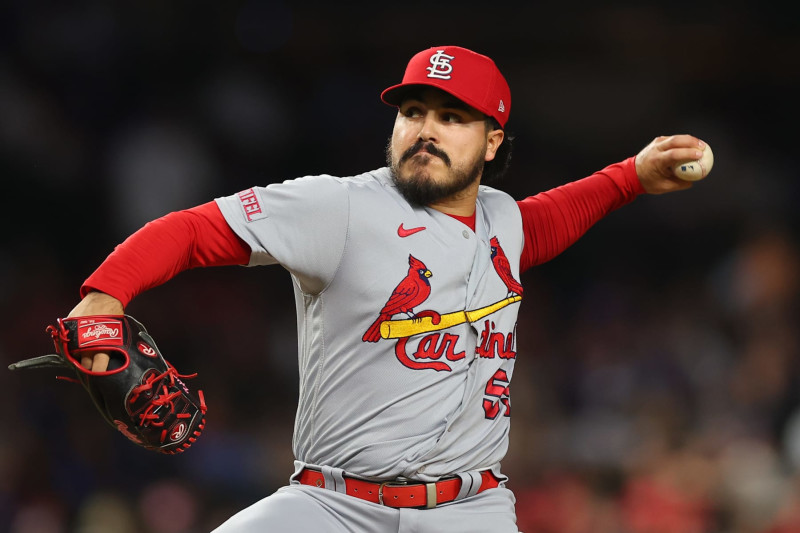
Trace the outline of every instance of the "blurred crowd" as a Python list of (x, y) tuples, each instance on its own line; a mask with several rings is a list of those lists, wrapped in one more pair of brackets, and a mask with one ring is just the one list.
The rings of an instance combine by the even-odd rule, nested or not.
[[(0, 361), (3, 365), (52, 350), (44, 327), (76, 305), (79, 285), (120, 240), (155, 217), (249, 187), (316, 173), (347, 175), (382, 166), (394, 113), (377, 99), (380, 90), (398, 81), (407, 60), (415, 51), (437, 44), (461, 44), (494, 57), (510, 82), (514, 99), (509, 129), (517, 138), (510, 176), (497, 186), (520, 198), (551, 188), (634, 154), (655, 135), (690, 132), (713, 146), (717, 161), (711, 176), (686, 193), (642, 198), (607, 217), (560, 257), (523, 275), (526, 297), (519, 316), (518, 359), (512, 387), (513, 417), (510, 452), (503, 467), (516, 494), (519, 529), (526, 533), (800, 533), (800, 221), (795, 128), (799, 71), (786, 63), (800, 53), (799, 22), (766, 5), (622, 4), (521, 5), (490, 6), (502, 20), (494, 29), (478, 3), (389, 6), (267, 2), (138, 2), (11, 0), (0, 5), (0, 173), (4, 187), (0, 247)], [(290, 278), (280, 267), (192, 270), (134, 300), (127, 311), (142, 320), (180, 372), (199, 372), (192, 385), (204, 390), (209, 407), (207, 430), (187, 453), (168, 458), (138, 449), (103, 423), (82, 388), (41, 371), (0, 375), (0, 533), (202, 533), (286, 483), (292, 471), (291, 437), (297, 393), (295, 320)]]

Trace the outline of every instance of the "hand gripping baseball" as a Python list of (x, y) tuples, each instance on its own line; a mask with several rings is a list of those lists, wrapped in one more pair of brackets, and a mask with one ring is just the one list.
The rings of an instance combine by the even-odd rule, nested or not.
[(688, 161), (701, 159), (704, 152), (705, 143), (696, 137), (690, 135), (658, 136), (640, 151), (635, 160), (637, 174), (645, 191), (651, 194), (659, 194), (686, 189), (692, 186), (692, 182), (680, 178), (675, 172), (675, 167), (680, 163)]
[[(181, 453), (193, 444), (204, 428), (206, 408), (203, 391), (191, 392), (182, 380), (196, 376), (179, 374), (173, 366), (163, 358), (153, 339), (140, 322), (127, 315), (96, 315), (61, 319), (46, 329), (53, 339), (56, 353), (19, 361), (9, 366), (10, 370), (50, 367), (69, 370), (76, 378), (61, 377), (68, 380), (79, 382), (86, 389), (98, 410), (107, 422), (133, 442), (147, 449), (167, 454)], [(81, 355), (98, 351), (110, 355), (110, 362), (107, 370), (99, 372), (85, 368), (81, 363)]]

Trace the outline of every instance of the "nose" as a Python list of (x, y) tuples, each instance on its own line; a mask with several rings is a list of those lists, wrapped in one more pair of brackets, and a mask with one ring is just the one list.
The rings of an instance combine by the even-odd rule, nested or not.
[(418, 134), (419, 139), (436, 143), (438, 142), (438, 125), (435, 112), (431, 110), (424, 115)]

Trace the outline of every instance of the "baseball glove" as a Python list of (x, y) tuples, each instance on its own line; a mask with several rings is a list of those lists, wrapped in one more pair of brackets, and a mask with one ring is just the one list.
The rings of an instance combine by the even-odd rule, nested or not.
[[(191, 392), (181, 379), (192, 378), (196, 375), (181, 375), (161, 354), (154, 341), (141, 323), (127, 315), (100, 315), (58, 319), (56, 324), (47, 328), (54, 341), (56, 353), (19, 361), (9, 366), (10, 370), (40, 368), (67, 369), (76, 377), (58, 377), (80, 383), (88, 392), (95, 405), (107, 422), (133, 442), (147, 449), (166, 454), (182, 453), (194, 443), (204, 427), (206, 407), (202, 391)], [(106, 352), (110, 358), (108, 369), (103, 372), (94, 372), (83, 367), (80, 362), (81, 354), (87, 352)]]

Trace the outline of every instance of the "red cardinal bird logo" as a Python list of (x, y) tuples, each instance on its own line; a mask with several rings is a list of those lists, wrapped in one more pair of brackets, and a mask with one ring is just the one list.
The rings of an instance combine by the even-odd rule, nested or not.
[(406, 313), (410, 318), (414, 316), (413, 309), (429, 297), (431, 290), (429, 279), (432, 275), (423, 262), (409, 254), (409, 267), (407, 275), (397, 286), (380, 312), (379, 316), (362, 337), (363, 342), (376, 342), (381, 338), (380, 331), (381, 323), (392, 318), (397, 313)]
[(523, 292), (523, 287), (512, 275), (509, 262), (503, 250), (498, 241), (497, 237), (492, 237), (490, 241), (491, 249), (491, 256), (492, 262), (496, 271), (508, 289), (508, 296), (515, 293), (521, 296)]

